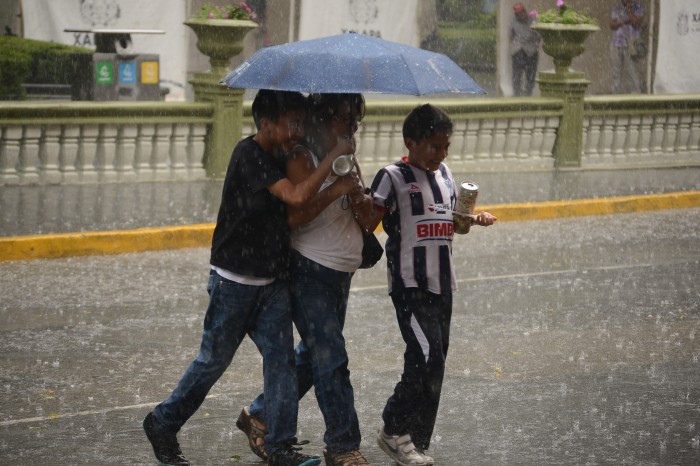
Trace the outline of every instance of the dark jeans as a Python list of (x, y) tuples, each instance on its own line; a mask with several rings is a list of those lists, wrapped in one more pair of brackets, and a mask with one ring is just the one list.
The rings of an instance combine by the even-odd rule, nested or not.
[(248, 332), (263, 357), (265, 411), (273, 414), (267, 422), (266, 451), (270, 454), (280, 447), (296, 441), (297, 413), (298, 403), (293, 353), (293, 330), (287, 282), (278, 280), (267, 286), (254, 286), (244, 285), (225, 279), (212, 271), (209, 278), (208, 289), (210, 301), (205, 317), (200, 352), (189, 366), (169, 398), (155, 408), (152, 415), (157, 426), (176, 433), (201, 405), (210, 389), (229, 366), (236, 351)]
[(439, 295), (412, 288), (400, 290), (394, 290), (391, 295), (401, 333), (406, 345), (404, 356), (404, 369), (401, 378), (387, 402), (382, 415), (386, 432), (395, 435), (410, 434), (415, 446), (423, 450), (428, 450), (435, 423), (439, 404), (449, 342), (449, 337), (452, 308), (452, 295)]
[[(528, 56), (523, 50), (521, 50), (512, 55), (512, 76), (513, 92), (515, 96), (520, 96), (524, 95), (531, 96), (534, 88), (538, 62), (538, 53), (536, 53), (532, 56)], [(525, 88), (523, 89), (521, 83), (524, 74), (525, 80)]]
[[(324, 440), (329, 451), (342, 452), (358, 449), (361, 441), (358, 418), (354, 406), (354, 394), (350, 379), (350, 375), (343, 331), (352, 273), (341, 272), (323, 266), (302, 256), (293, 250), (290, 265), (291, 276), (290, 283), (295, 326), (303, 340), (296, 347), (296, 366), (299, 398), (303, 397), (313, 386), (319, 407), (323, 415), (326, 427)], [(262, 402), (268, 397), (260, 395), (250, 406), (250, 413), (262, 419)]]

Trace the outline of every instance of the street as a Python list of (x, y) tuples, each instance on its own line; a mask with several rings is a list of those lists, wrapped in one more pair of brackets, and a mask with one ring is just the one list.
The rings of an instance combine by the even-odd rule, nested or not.
[[(429, 451), (439, 465), (700, 464), (700, 208), (497, 224), (488, 228), (473, 227), (469, 235), (454, 238), (459, 291), (455, 296), (448, 365), (433, 443)], [(0, 463), (10, 465), (59, 464), (157, 464), (139, 423), (148, 411), (167, 396), (198, 349), (203, 315), (207, 304), (208, 248), (0, 263), (0, 377), (3, 396), (0, 405)], [(373, 440), (384, 404), (401, 374), (403, 346), (386, 288), (384, 259), (373, 269), (359, 271), (354, 280), (346, 327), (351, 373), (363, 436), (362, 451), (373, 465), (391, 464)], [(241, 408), (262, 389), (261, 357), (247, 339), (231, 366), (178, 437), (185, 455), (196, 465), (260, 464), (234, 424)], [(298, 436), (311, 442), (303, 451), (322, 454), (323, 421), (312, 393), (300, 402)]]

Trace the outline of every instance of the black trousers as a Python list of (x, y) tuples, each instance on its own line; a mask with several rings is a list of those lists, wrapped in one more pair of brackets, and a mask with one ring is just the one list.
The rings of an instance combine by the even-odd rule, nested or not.
[[(524, 95), (529, 96), (532, 94), (534, 87), (538, 62), (538, 53), (536, 53), (532, 56), (528, 56), (523, 50), (520, 50), (512, 55), (512, 74), (513, 92), (515, 96), (520, 96)], [(525, 78), (525, 85), (524, 90), (522, 84), (523, 75)]]
[(406, 344), (404, 356), (404, 368), (401, 379), (395, 387), (393, 395), (387, 401), (382, 416), (387, 433), (398, 435), (409, 433), (416, 447), (426, 451), (429, 447), (438, 410), (449, 342), (450, 325), (452, 310), (452, 295), (439, 295), (412, 288), (397, 291), (393, 291), (391, 297), (395, 307), (397, 319), (402, 336)]

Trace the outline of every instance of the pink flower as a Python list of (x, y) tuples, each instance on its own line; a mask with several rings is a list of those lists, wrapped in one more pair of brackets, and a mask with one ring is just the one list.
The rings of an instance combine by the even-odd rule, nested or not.
[(529, 12), (529, 15), (530, 17), (535, 19), (538, 18), (539, 15), (537, 11), (535, 10), (533, 10)]
[(564, 6), (564, 0), (557, 0), (556, 2), (556, 6), (560, 8)]

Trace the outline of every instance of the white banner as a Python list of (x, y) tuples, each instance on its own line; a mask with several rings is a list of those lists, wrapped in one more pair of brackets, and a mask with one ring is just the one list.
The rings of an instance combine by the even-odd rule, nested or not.
[(349, 32), (355, 32), (378, 37), (388, 40), (418, 47), (420, 43), (420, 35), (417, 12), (419, 0), (301, 0), (299, 33), (298, 40), (310, 39)]
[(95, 47), (93, 34), (70, 32), (65, 32), (64, 29), (133, 29), (166, 31), (166, 34), (131, 34), (134, 53), (153, 53), (159, 55), (161, 85), (169, 87), (168, 100), (183, 100), (186, 83), (186, 64), (187, 28), (184, 24), (186, 3), (181, 1), (161, 0), (142, 1), (138, 0), (23, 0), (22, 5), (24, 24), (24, 37), (32, 39), (48, 41), (91, 48)]
[(700, 42), (700, 9), (698, 5), (698, 0), (665, 0), (660, 2), (658, 51), (656, 63), (656, 71), (654, 85), (654, 94), (677, 93), (695, 93), (700, 92), (700, 61), (697, 56), (698, 46)]

